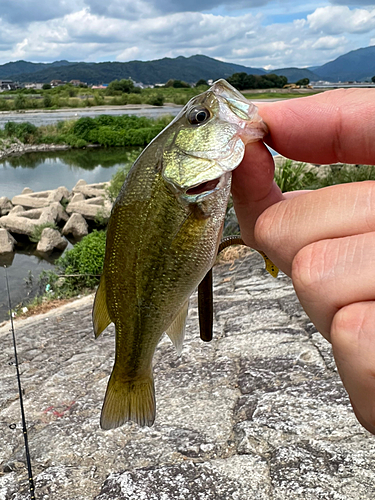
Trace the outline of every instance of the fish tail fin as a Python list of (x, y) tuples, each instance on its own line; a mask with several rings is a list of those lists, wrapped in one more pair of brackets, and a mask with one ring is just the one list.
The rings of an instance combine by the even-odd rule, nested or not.
[(148, 375), (134, 379), (126, 379), (118, 373), (115, 365), (108, 383), (107, 389), (102, 409), (100, 424), (102, 429), (108, 430), (118, 427), (131, 420), (142, 426), (152, 426), (155, 420), (156, 408), (154, 384), (153, 376), (151, 370)]

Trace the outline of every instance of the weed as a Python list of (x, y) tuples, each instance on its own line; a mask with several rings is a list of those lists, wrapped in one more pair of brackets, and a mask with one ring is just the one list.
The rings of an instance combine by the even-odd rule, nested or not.
[(42, 233), (45, 228), (48, 228), (57, 229), (57, 228), (56, 224), (48, 222), (41, 224), (34, 227), (32, 234), (29, 238), (32, 242), (36, 243), (40, 241)]

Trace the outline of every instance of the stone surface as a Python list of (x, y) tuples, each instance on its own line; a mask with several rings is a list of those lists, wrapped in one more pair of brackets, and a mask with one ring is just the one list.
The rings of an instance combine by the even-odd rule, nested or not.
[(16, 242), (14, 238), (11, 235), (6, 229), (0, 228), (0, 255), (11, 253), (14, 251), (15, 242)]
[[(192, 296), (187, 323), (187, 335), (182, 354), (178, 358), (170, 340), (164, 336), (157, 349), (154, 360), (157, 408), (154, 427), (144, 429), (131, 422), (115, 430), (103, 431), (99, 428), (100, 409), (114, 358), (114, 326), (94, 341), (91, 320), (92, 296), (41, 316), (15, 322), (30, 449), (38, 500), (371, 500), (375, 497), (375, 439), (357, 423), (333, 362), (330, 345), (316, 332), (298, 303), (290, 281), (284, 274), (275, 280), (264, 273), (262, 257), (250, 252), (240, 260), (219, 265), (214, 271), (215, 293), (214, 341), (205, 344), (199, 340), (196, 296)], [(0, 499), (28, 500), (27, 475), (11, 336), (8, 323), (0, 331), (0, 424), (1, 434), (0, 459)]]
[(56, 249), (62, 251), (65, 249), (68, 244), (67, 240), (61, 236), (58, 230), (50, 228), (45, 228), (42, 232), (40, 240), (37, 245), (37, 251), (43, 253), (48, 253)]
[(75, 213), (73, 213), (65, 225), (62, 230), (62, 235), (72, 235), (74, 238), (79, 239), (88, 234), (88, 225), (86, 221), (82, 215)]
[(87, 184), (84, 180), (79, 180), (72, 190), (73, 193), (81, 193), (87, 198), (101, 196), (105, 196), (106, 192), (104, 188), (109, 183), (107, 182), (91, 184)]
[(26, 236), (31, 236), (33, 232), (35, 227), (38, 223), (38, 220), (29, 219), (25, 217), (21, 217), (16, 215), (11, 214), (0, 218), (0, 226), (6, 229), (12, 233), (21, 234), (28, 235)]
[(0, 216), (2, 216), (6, 215), (12, 210), (13, 206), (12, 202), (6, 197), (0, 197)]
[(86, 219), (91, 220), (95, 220), (99, 215), (105, 219), (109, 219), (110, 214), (111, 210), (111, 205), (107, 202), (105, 202), (104, 198), (95, 199), (96, 203), (91, 203), (87, 200), (75, 202), (70, 202), (66, 209), (67, 214), (77, 213), (82, 215)]
[(39, 224), (50, 223), (57, 223), (61, 221), (67, 222), (69, 218), (68, 214), (66, 212), (62, 206), (58, 201), (54, 201), (48, 206), (44, 208), (40, 216), (39, 220)]

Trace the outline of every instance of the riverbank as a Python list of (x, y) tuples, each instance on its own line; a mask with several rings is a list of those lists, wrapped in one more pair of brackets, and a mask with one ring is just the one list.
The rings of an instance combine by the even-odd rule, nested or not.
[(62, 151), (67, 150), (72, 148), (72, 146), (60, 144), (37, 144), (31, 145), (22, 143), (22, 142), (15, 138), (12, 140), (6, 140), (0, 141), (0, 160), (8, 157), (15, 156), (19, 156), (23, 154), (37, 152), (47, 152)]

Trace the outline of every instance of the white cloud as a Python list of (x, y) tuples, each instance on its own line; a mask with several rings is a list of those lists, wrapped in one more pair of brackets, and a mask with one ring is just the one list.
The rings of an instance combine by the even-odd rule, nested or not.
[(328, 6), (318, 8), (311, 14), (306, 17), (311, 30), (315, 32), (320, 32), (328, 34), (340, 34), (345, 32), (350, 33), (365, 33), (375, 29), (375, 9), (358, 9), (350, 10), (349, 7), (343, 6)]
[(325, 50), (329, 50), (334, 49), (338, 47), (342, 47), (347, 43), (347, 39), (346, 38), (342, 36), (343, 37), (324, 36), (317, 39), (311, 46), (314, 49)]

